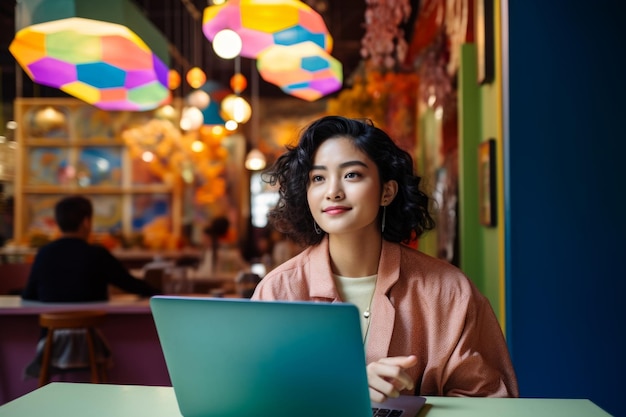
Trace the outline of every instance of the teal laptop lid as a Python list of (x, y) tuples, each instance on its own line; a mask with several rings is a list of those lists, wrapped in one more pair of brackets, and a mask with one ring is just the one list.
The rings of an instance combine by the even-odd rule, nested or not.
[(229, 299), (160, 296), (152, 298), (150, 304), (169, 373), (181, 413), (185, 417), (243, 417), (247, 416), (278, 417), (372, 417), (366, 373), (364, 351), (357, 308), (351, 304), (295, 302), (265, 302), (242, 299)]

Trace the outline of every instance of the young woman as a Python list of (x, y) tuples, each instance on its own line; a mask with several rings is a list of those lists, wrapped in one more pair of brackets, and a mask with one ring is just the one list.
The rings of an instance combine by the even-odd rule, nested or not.
[(463, 273), (447, 262), (430, 257), (405, 245), (435, 226), (429, 212), (429, 197), (419, 189), (420, 177), (415, 174), (412, 158), (371, 122), (328, 116), (315, 121), (304, 130), (297, 146), (289, 148), (266, 173), (266, 180), (279, 186), (280, 201), (269, 215), (275, 227), (296, 241), (310, 246), (300, 254), (271, 271), (257, 286), (253, 300), (301, 300), (355, 303), (362, 314), (362, 333), (366, 347), (367, 371), (371, 400), (380, 402), (402, 394), (460, 396), (518, 396), (517, 382), (503, 335), (489, 302)]

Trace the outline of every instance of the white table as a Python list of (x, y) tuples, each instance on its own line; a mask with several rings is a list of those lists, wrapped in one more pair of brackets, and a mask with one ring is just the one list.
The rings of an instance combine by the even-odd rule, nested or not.
[[(80, 416), (99, 417), (181, 417), (176, 401), (173, 389), (169, 387), (158, 387), (94, 384), (52, 383), (0, 407), (0, 417), (76, 417)], [(610, 415), (587, 399), (521, 399), (427, 397), (427, 403), (417, 416), (422, 417), (610, 417)]]

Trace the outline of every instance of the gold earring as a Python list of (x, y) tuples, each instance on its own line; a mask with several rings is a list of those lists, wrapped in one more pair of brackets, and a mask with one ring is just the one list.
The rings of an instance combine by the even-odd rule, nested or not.
[(386, 219), (386, 206), (387, 208), (386, 204), (383, 208), (382, 223), (381, 232), (383, 232), (385, 231)]

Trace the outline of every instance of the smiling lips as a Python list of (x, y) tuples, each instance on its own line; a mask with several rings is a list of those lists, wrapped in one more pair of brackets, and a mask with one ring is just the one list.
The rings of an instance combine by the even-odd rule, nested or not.
[(342, 206), (332, 206), (327, 208), (323, 209), (323, 213), (330, 214), (330, 215), (341, 214), (350, 210), (352, 209), (350, 207)]

